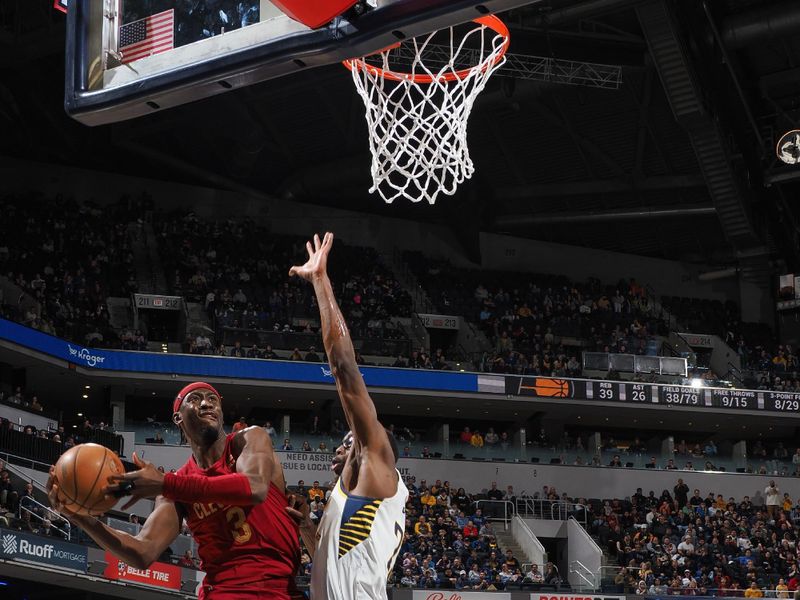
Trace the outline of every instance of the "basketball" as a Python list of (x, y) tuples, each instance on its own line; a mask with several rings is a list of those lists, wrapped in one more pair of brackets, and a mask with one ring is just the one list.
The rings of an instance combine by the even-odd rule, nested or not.
[(104, 513), (116, 504), (117, 498), (105, 498), (103, 490), (109, 483), (108, 478), (113, 475), (124, 473), (124, 468), (119, 458), (109, 448), (93, 443), (87, 443), (75, 446), (62, 454), (55, 466), (55, 473), (59, 488), (59, 493), (68, 511), (83, 515)]

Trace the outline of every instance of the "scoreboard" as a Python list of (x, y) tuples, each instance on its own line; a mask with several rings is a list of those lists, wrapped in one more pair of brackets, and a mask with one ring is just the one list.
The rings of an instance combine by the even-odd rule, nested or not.
[(800, 393), (683, 386), (623, 381), (607, 381), (528, 376), (506, 376), (506, 394), (551, 399), (567, 399), (614, 403), (625, 403), (635, 405), (686, 407), (712, 410), (719, 409), (727, 411), (766, 411), (788, 413), (800, 413)]

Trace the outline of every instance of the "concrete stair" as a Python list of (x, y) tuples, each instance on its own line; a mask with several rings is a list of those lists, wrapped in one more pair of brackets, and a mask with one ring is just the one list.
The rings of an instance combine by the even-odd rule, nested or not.
[(503, 553), (510, 549), (521, 565), (526, 564), (531, 564), (531, 560), (517, 543), (510, 530), (502, 530), (502, 523), (496, 523), (495, 534), (497, 542)]

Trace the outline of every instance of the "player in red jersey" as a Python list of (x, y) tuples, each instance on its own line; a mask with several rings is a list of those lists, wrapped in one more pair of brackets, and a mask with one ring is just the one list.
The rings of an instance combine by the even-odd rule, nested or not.
[(173, 420), (183, 431), (191, 446), (192, 455), (177, 473), (162, 474), (152, 465), (132, 455), (139, 470), (115, 477), (107, 492), (132, 496), (124, 509), (143, 498), (157, 498), (154, 510), (136, 537), (109, 527), (94, 518), (70, 514), (59, 499), (58, 484), (52, 468), (48, 488), (51, 504), (105, 549), (136, 568), (146, 568), (166, 550), (180, 532), (181, 523), (185, 518), (197, 543), (202, 569), (207, 573), (199, 594), (202, 600), (254, 600), (261, 599), (292, 600), (303, 597), (295, 585), (300, 555), (298, 526), (286, 511), (285, 478), (269, 437), (262, 428), (252, 427), (227, 435), (223, 431), (221, 396), (210, 384), (199, 382), (184, 387), (175, 399)]

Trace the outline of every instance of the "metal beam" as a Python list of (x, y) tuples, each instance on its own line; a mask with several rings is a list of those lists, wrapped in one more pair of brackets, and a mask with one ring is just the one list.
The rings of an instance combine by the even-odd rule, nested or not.
[(532, 184), (521, 186), (510, 186), (498, 188), (495, 195), (498, 200), (527, 199), (541, 197), (555, 197), (612, 193), (613, 194), (705, 187), (706, 183), (702, 175), (671, 175), (669, 176), (656, 176), (638, 180), (613, 179), (586, 181), (579, 181), (545, 184)]
[[(619, 89), (622, 82), (622, 66), (570, 60), (564, 60), (541, 56), (517, 54), (507, 54), (505, 63), (496, 71), (495, 75), (567, 85), (594, 87), (604, 89)], [(425, 44), (422, 57), (427, 67), (436, 70), (454, 61), (453, 50), (450, 46), (434, 44)], [(457, 67), (462, 68), (479, 64), (485, 59), (486, 50), (463, 48), (455, 58)], [(416, 49), (410, 46), (400, 46), (392, 52), (392, 64), (411, 66), (420, 62)]]
[(643, 207), (639, 209), (631, 210), (627, 209), (615, 210), (596, 211), (581, 213), (554, 213), (503, 215), (496, 218), (493, 224), (495, 229), (515, 229), (521, 227), (536, 226), (569, 225), (628, 221), (659, 220), (674, 218), (686, 219), (716, 216), (716, 209), (712, 206), (707, 206), (687, 205), (689, 206), (674, 206), (670, 208)]
[(583, 2), (548, 12), (541, 11), (541, 14), (533, 18), (526, 24), (536, 27), (544, 27), (562, 24), (563, 23), (574, 22), (584, 18), (595, 17), (612, 12), (627, 8), (636, 5), (638, 0), (592, 0), (594, 1)]
[(774, 184), (788, 182), (792, 182), (800, 179), (800, 168), (794, 167), (784, 168), (774, 169), (764, 174), (764, 184), (768, 187)]
[(722, 24), (721, 31), (722, 38), (729, 47), (736, 48), (755, 44), (762, 40), (774, 40), (784, 37), (796, 35), (800, 30), (800, 4), (795, 0), (791, 0), (776, 5), (771, 3), (767, 6), (744, 12), (727, 18)]

